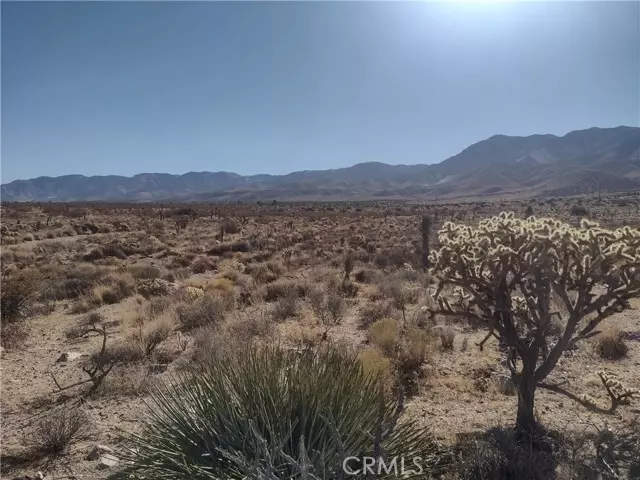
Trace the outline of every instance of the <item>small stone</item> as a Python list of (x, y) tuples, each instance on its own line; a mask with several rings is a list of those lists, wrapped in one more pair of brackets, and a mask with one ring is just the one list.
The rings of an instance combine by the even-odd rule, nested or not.
[(0, 356), (4, 356), (6, 352), (5, 348), (1, 346), (0, 347)]
[(98, 469), (103, 469), (115, 467), (117, 466), (119, 461), (117, 457), (111, 454), (105, 454), (100, 457), (97, 466)]
[(56, 361), (56, 363), (71, 361), (75, 360), (81, 357), (81, 354), (77, 352), (65, 352), (61, 354), (61, 355)]
[(100, 446), (99, 444), (94, 446), (88, 455), (87, 454), (86, 460), (95, 460), (99, 459), (101, 455), (108, 454), (114, 454), (113, 449), (107, 446), (101, 445)]

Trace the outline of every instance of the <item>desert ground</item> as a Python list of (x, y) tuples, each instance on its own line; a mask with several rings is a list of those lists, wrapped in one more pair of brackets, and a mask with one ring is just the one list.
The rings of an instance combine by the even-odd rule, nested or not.
[[(25, 298), (16, 317), (7, 322), (3, 311), (1, 374), (2, 439), (1, 478), (92, 479), (115, 478), (126, 468), (124, 462), (102, 462), (105, 451), (89, 455), (100, 444), (118, 460), (122, 433), (138, 431), (153, 389), (214, 352), (240, 350), (254, 344), (278, 344), (294, 349), (332, 344), (358, 352), (364, 367), (382, 378), (389, 387), (402, 383), (406, 397), (404, 417), (430, 427), (443, 444), (453, 449), (471, 435), (514, 426), (518, 393), (510, 382), (499, 342), (492, 338), (480, 350), (479, 345), (488, 332), (457, 318), (430, 317), (437, 280), (421, 264), (421, 217), (432, 217), (431, 250), (439, 249), (437, 230), (447, 221), (472, 225), (503, 211), (525, 216), (551, 217), (577, 225), (583, 216), (608, 228), (640, 228), (640, 195), (614, 195), (459, 203), (410, 202), (215, 204), (2, 204), (2, 299), (18, 288)], [(630, 308), (606, 320), (601, 334), (583, 341), (566, 353), (549, 379), (564, 385), (575, 397), (541, 389), (536, 395), (536, 413), (541, 424), (572, 439), (574, 457), (557, 463), (553, 476), (531, 478), (608, 478), (604, 472), (588, 477), (579, 472), (576, 461), (595, 466), (593, 440), (605, 429), (620, 431), (640, 418), (640, 400), (634, 399), (606, 414), (609, 398), (596, 371), (607, 371), (629, 388), (640, 388), (640, 299), (632, 299)], [(47, 452), (52, 421), (63, 415), (78, 415), (83, 430), (54, 455)], [(415, 334), (422, 344), (421, 354), (409, 372), (396, 353), (400, 331)], [(104, 349), (111, 351), (112, 362), (101, 370), (91, 361)], [(588, 395), (597, 407), (588, 408), (577, 400)], [(450, 472), (448, 478), (479, 478)]]

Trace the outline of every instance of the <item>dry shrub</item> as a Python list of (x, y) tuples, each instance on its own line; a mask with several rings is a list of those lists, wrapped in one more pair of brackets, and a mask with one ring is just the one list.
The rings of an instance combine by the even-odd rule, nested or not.
[(87, 334), (88, 329), (96, 327), (102, 323), (105, 319), (103, 315), (97, 312), (92, 312), (85, 316), (81, 319), (74, 325), (70, 327), (65, 330), (65, 335), (67, 339), (76, 339), (81, 337)]
[(615, 360), (623, 358), (628, 354), (628, 347), (625, 342), (623, 333), (619, 330), (615, 328), (611, 328), (604, 331), (597, 336), (596, 341), (596, 351), (603, 359)]
[(193, 261), (190, 266), (191, 271), (195, 274), (201, 274), (207, 271), (215, 270), (217, 266), (216, 262), (212, 259), (208, 257), (200, 256), (202, 257), (196, 257)]
[(284, 320), (295, 317), (298, 313), (299, 307), (299, 299), (294, 290), (290, 290), (287, 295), (278, 298), (275, 304), (273, 311), (273, 315), (276, 320)]
[(395, 275), (386, 279), (381, 283), (380, 288), (381, 293), (393, 301), (395, 307), (401, 310), (407, 305), (413, 304), (417, 303), (419, 296), (419, 289), (412, 285), (409, 285), (398, 276), (400, 275)]
[(135, 397), (149, 393), (152, 389), (155, 383), (153, 378), (150, 374), (147, 366), (137, 363), (135, 364), (119, 366), (114, 372), (107, 377), (105, 379), (96, 392), (96, 396), (107, 397)]
[(366, 284), (372, 284), (378, 282), (380, 279), (382, 273), (377, 270), (368, 268), (364, 268), (357, 271), (354, 276), (355, 280), (358, 282)]
[(274, 326), (272, 322), (266, 315), (259, 313), (246, 316), (236, 319), (228, 325), (228, 331), (231, 336), (241, 342), (249, 342), (258, 338), (269, 338), (273, 336), (274, 332)]
[(416, 327), (411, 326), (406, 329), (400, 339), (397, 357), (396, 364), (401, 381), (409, 393), (414, 393), (417, 385), (417, 381), (422, 375), (422, 367), (428, 360), (430, 356), (433, 344), (433, 339), (428, 333)]
[(570, 214), (573, 216), (587, 216), (589, 215), (589, 211), (586, 207), (579, 205), (574, 205), (570, 210)]
[(340, 286), (340, 290), (345, 297), (356, 297), (359, 290), (358, 285), (349, 279), (345, 279)]
[(96, 295), (97, 291), (87, 294), (82, 296), (76, 300), (74, 302), (71, 306), (70, 311), (71, 314), (80, 314), (90, 312), (98, 307), (102, 304), (102, 298)]
[(127, 270), (135, 280), (144, 279), (151, 279), (160, 278), (162, 274), (161, 270), (157, 266), (148, 264), (136, 264), (128, 267)]
[(216, 278), (206, 283), (204, 287), (205, 292), (210, 293), (219, 298), (219, 299), (227, 310), (234, 308), (236, 300), (235, 283), (227, 278)]
[(103, 354), (95, 353), (90, 358), (90, 363), (100, 365), (106, 365), (112, 363), (122, 365), (128, 365), (140, 362), (145, 359), (144, 353), (138, 344), (130, 339), (119, 344), (108, 346)]
[(390, 303), (386, 301), (378, 301), (372, 302), (366, 304), (361, 308), (359, 320), (359, 324), (360, 328), (367, 328), (376, 321), (391, 316), (392, 312), (392, 307)]
[(240, 232), (241, 231), (241, 227), (238, 223), (231, 219), (224, 219), (220, 224), (221, 228), (223, 228), (225, 233), (232, 234), (236, 234)]
[(450, 327), (445, 327), (438, 330), (438, 336), (441, 342), (441, 346), (443, 350), (448, 351), (453, 351), (454, 347), (454, 342), (456, 334), (455, 330)]
[[(113, 243), (111, 244), (105, 245), (101, 247), (102, 255), (105, 257), (115, 257), (119, 259), (124, 260), (128, 257), (123, 246)], [(135, 253), (134, 251), (129, 253)]]
[(168, 320), (158, 320), (146, 325), (139, 324), (136, 332), (132, 336), (133, 341), (136, 342), (139, 347), (144, 354), (146, 358), (150, 358), (157, 346), (169, 337), (173, 327)]
[(15, 324), (24, 318), (28, 316), (40, 294), (42, 290), (42, 283), (37, 272), (33, 270), (25, 270), (10, 274), (5, 271), (2, 274), (0, 282), (0, 311), (1, 325), (3, 329), (2, 333), (4, 334), (4, 328), (11, 324)]
[(370, 285), (366, 285), (363, 289), (363, 294), (368, 300), (373, 301), (377, 301), (384, 300), (385, 296), (380, 289), (379, 285), (372, 284)]
[[(540, 480), (558, 478), (555, 469), (556, 459), (551, 451), (540, 451), (522, 444), (512, 433), (497, 428), (486, 432), (460, 436), (455, 447), (459, 457), (459, 461), (456, 466), (455, 478), (463, 480), (482, 480), (486, 479), (499, 480), (515, 479), (522, 480)], [(579, 478), (571, 476), (566, 478)]]
[(120, 273), (118, 274), (110, 274), (105, 280), (106, 285), (98, 288), (98, 292), (95, 296), (99, 298), (106, 304), (113, 304), (118, 303), (124, 299), (134, 294), (136, 288), (135, 281), (130, 273)]
[(306, 282), (295, 281), (291, 280), (279, 280), (277, 281), (266, 285), (265, 296), (264, 300), (268, 302), (272, 302), (286, 296), (293, 295), (300, 297), (306, 297), (309, 290), (309, 287)]
[(312, 309), (317, 318), (328, 328), (337, 325), (341, 322), (346, 306), (343, 298), (338, 291), (331, 289), (326, 290), (320, 286), (310, 287), (307, 295)]
[(235, 355), (246, 346), (246, 339), (222, 332), (215, 326), (205, 326), (195, 331), (193, 337), (193, 349), (191, 355), (191, 362), (182, 365), (187, 369), (191, 370), (196, 367), (209, 364), (217, 358), (223, 358)]
[(361, 363), (364, 373), (380, 379), (381, 383), (384, 385), (393, 385), (393, 367), (390, 359), (381, 354), (380, 351), (375, 348), (368, 348), (362, 350), (358, 353), (358, 357)]
[(261, 283), (270, 283), (276, 281), (280, 274), (276, 272), (270, 268), (270, 262), (263, 262), (261, 263), (251, 264), (247, 265), (246, 272), (254, 278), (256, 282)]
[(395, 355), (398, 344), (398, 326), (395, 320), (391, 319), (383, 319), (375, 322), (369, 327), (368, 334), (368, 338), (371, 343), (379, 348), (386, 356), (391, 357)]
[(72, 442), (86, 438), (89, 431), (89, 420), (85, 412), (78, 408), (71, 408), (66, 407), (59, 408), (49, 413), (44, 417), (36, 421), (33, 431), (29, 434), (29, 442), (36, 448), (39, 453), (46, 454), (60, 454), (67, 450)]
[(207, 294), (191, 303), (186, 303), (177, 307), (176, 312), (181, 328), (186, 331), (209, 325), (218, 325), (224, 319), (225, 311), (225, 306), (218, 296)]
[(245, 241), (240, 242), (228, 243), (217, 245), (213, 247), (206, 252), (208, 255), (219, 256), (224, 256), (238, 252), (246, 252), (250, 251), (251, 247), (249, 243)]
[(374, 257), (374, 262), (378, 267), (383, 268), (390, 266), (402, 267), (406, 264), (416, 264), (420, 256), (407, 250), (409, 249), (398, 247), (394, 247), (390, 249), (377, 252)]
[(157, 317), (165, 312), (169, 309), (173, 302), (172, 298), (166, 297), (157, 297), (149, 299), (148, 304), (146, 308), (148, 314), (151, 319)]
[(46, 293), (46, 298), (53, 300), (72, 300), (91, 293), (94, 287), (102, 283), (108, 272), (105, 268), (96, 266), (88, 263), (83, 263), (66, 269), (54, 269), (49, 273), (51, 277), (56, 279)]

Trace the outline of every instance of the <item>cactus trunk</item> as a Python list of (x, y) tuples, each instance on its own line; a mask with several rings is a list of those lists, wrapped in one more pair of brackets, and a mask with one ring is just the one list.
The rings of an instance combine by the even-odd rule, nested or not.
[(516, 425), (516, 429), (518, 433), (529, 437), (535, 433), (537, 426), (534, 410), (534, 401), (536, 388), (535, 371), (535, 363), (525, 362), (523, 365), (523, 370), (518, 387), (518, 403)]

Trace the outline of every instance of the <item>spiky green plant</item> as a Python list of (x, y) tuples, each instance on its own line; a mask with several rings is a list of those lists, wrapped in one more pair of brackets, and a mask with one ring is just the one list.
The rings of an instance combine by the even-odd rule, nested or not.
[[(512, 213), (502, 213), (498, 216), (483, 221), (476, 227), (446, 223), (438, 233), (442, 248), (432, 254), (433, 271), (441, 281), (437, 293), (439, 307), (433, 314), (468, 318), (476, 324), (487, 328), (489, 333), (481, 345), (491, 337), (496, 337), (509, 347), (508, 366), (519, 389), (517, 426), (526, 433), (533, 433), (536, 426), (534, 414), (534, 393), (555, 367), (565, 350), (580, 341), (599, 333), (598, 326), (613, 314), (630, 307), (629, 298), (640, 296), (640, 230), (627, 227), (611, 230), (601, 228), (595, 223), (582, 219), (579, 228), (548, 218), (517, 219)], [(562, 307), (558, 311), (552, 311), (556, 302)], [(559, 325), (561, 330), (559, 336), (554, 332)], [(558, 321), (551, 321), (557, 315)]]
[(180, 479), (337, 479), (343, 477), (342, 462), (349, 456), (401, 455), (405, 457), (420, 457), (426, 472), (445, 463), (446, 456), (428, 430), (415, 424), (399, 421), (403, 403), (387, 396), (375, 378), (364, 373), (356, 356), (330, 348), (314, 351), (289, 351), (279, 347), (250, 349), (241, 355), (222, 357), (156, 391), (143, 432), (131, 437), (131, 456), (135, 474), (147, 478)]

